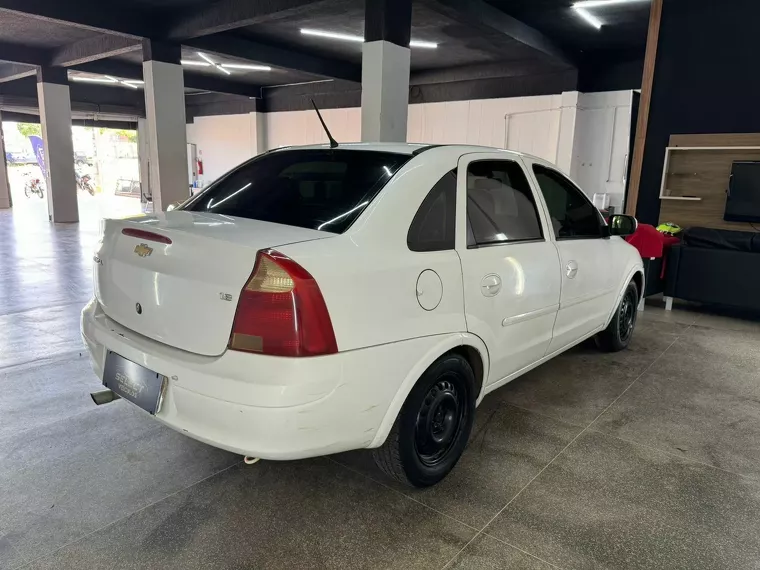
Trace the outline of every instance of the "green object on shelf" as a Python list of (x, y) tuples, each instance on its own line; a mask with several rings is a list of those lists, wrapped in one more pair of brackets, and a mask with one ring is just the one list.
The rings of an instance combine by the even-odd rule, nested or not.
[(667, 222), (657, 226), (657, 231), (670, 235), (674, 235), (681, 232), (682, 228), (676, 224), (671, 222)]

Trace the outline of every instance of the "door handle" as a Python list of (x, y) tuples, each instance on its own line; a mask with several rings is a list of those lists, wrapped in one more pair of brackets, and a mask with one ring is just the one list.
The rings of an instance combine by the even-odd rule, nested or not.
[(502, 285), (502, 280), (498, 275), (494, 274), (489, 274), (484, 277), (481, 282), (481, 291), (483, 295), (487, 297), (491, 297), (496, 295), (500, 292)]
[(576, 261), (572, 260), (567, 263), (566, 268), (566, 274), (569, 279), (573, 279), (577, 275), (578, 269), (578, 265)]

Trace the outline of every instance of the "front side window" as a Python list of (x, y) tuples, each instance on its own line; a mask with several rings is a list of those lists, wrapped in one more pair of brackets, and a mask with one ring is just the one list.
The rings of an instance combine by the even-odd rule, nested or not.
[(598, 238), (602, 236), (603, 223), (599, 212), (580, 190), (559, 172), (534, 163), (533, 169), (540, 188), (546, 202), (555, 235), (558, 239)]
[(543, 239), (537, 208), (530, 185), (521, 166), (517, 162), (505, 160), (484, 160), (470, 163), (467, 172), (467, 246), (487, 245), (519, 241)]
[(270, 152), (246, 162), (220, 179), (203, 192), (181, 206), (183, 210), (214, 213), (338, 233), (344, 232), (362, 212), (401, 166), (412, 156), (397, 153), (335, 149), (303, 149)]
[(433, 187), (423, 201), (413, 220), (408, 233), (407, 242), (410, 251), (426, 252), (455, 249), (456, 191), (456, 172), (452, 171), (445, 174)]

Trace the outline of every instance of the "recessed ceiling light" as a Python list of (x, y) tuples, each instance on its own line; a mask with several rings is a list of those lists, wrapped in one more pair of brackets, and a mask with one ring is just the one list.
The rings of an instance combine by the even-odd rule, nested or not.
[(267, 66), (247, 64), (221, 64), (221, 67), (231, 69), (251, 70), (256, 71), (271, 71), (271, 67)]
[(638, 2), (647, 2), (651, 0), (582, 0), (573, 4), (573, 8), (585, 8), (585, 9), (609, 6), (609, 5), (624, 4)]
[(574, 4), (573, 8), (577, 14), (589, 24), (593, 26), (597, 29), (601, 28), (603, 24), (601, 21), (585, 9)]
[(204, 61), (185, 60), (181, 60), (181, 64), (187, 66), (191, 66), (208, 67), (213, 65)]
[[(361, 43), (365, 42), (363, 36), (348, 34), (327, 31), (303, 28), (299, 31), (304, 35), (314, 36), (345, 41)], [(439, 44), (432, 42), (413, 40), (410, 41), (410, 47), (419, 48), (437, 48)]]

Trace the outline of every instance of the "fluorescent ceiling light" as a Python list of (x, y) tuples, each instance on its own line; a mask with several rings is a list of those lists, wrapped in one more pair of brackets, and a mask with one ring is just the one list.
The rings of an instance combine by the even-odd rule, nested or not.
[(609, 5), (624, 4), (637, 2), (650, 1), (648, 0), (583, 0), (573, 4), (573, 8), (582, 8), (586, 9), (609, 6)]
[(221, 68), (236, 69), (246, 70), (261, 71), (271, 71), (271, 67), (267, 66), (247, 64), (221, 64)]
[(73, 76), (71, 79), (75, 81), (81, 82), (104, 83), (108, 84), (119, 83), (115, 79), (104, 77), (97, 77), (77, 76)]
[(423, 48), (434, 49), (438, 47), (438, 43), (424, 41), (410, 40), (410, 47), (417, 48)]
[(574, 4), (573, 8), (577, 14), (589, 24), (593, 26), (597, 29), (601, 28), (603, 24), (601, 21), (585, 9)]
[(312, 29), (300, 29), (301, 34), (306, 35), (321, 37), (345, 41), (364, 42), (363, 36), (354, 35), (330, 32)]
[(187, 66), (192, 66), (207, 67), (213, 65), (204, 61), (185, 60), (181, 60), (181, 64)]
[[(302, 28), (300, 31), (303, 35), (315, 36), (320, 37), (345, 41), (358, 42), (356, 43), (364, 42), (364, 37), (356, 35), (332, 32), (313, 29)], [(410, 47), (417, 48), (437, 48), (439, 44), (432, 42), (412, 40), (410, 42)]]
[(123, 82), (125, 83), (139, 85), (143, 85), (145, 81), (141, 80), (124, 80)]
[(216, 65), (208, 56), (201, 52), (197, 52), (198, 56), (205, 60), (209, 65), (216, 66)]
[(137, 85), (134, 84), (123, 80), (117, 79), (111, 76), (106, 75), (105, 77), (113, 82), (121, 84), (129, 87), (134, 89), (138, 89)]
[(221, 65), (217, 64), (206, 55), (205, 54), (201, 52), (197, 52), (198, 56), (205, 60), (207, 62), (212, 66), (219, 70), (228, 75), (231, 75), (231, 72), (228, 70), (223, 68)]

